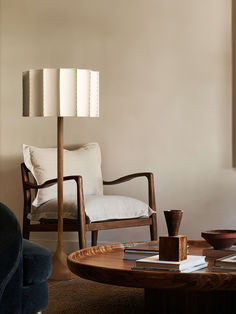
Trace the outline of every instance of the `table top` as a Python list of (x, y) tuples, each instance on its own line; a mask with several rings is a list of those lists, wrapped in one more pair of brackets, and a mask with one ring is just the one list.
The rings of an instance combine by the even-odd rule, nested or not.
[[(135, 265), (135, 261), (122, 260), (124, 248), (129, 247), (134, 245), (134, 243), (119, 243), (113, 244), (86, 248), (72, 253), (68, 257), (68, 266), (73, 273), (83, 278), (94, 281), (116, 285), (141, 288), (164, 289), (174, 289), (213, 290), (236, 290), (236, 272), (232, 273), (223, 273), (211, 272), (211, 268), (213, 264), (213, 259), (207, 259), (209, 263), (209, 267), (190, 273), (183, 273), (162, 271), (138, 270), (130, 269)], [(189, 245), (189, 254), (194, 255), (202, 255), (202, 249), (210, 246), (204, 241), (188, 241)]]

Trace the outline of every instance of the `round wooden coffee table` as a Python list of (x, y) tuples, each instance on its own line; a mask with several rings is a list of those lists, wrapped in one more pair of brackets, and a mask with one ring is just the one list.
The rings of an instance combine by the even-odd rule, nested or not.
[[(236, 313), (236, 273), (222, 273), (210, 272), (214, 260), (209, 260), (209, 267), (192, 273), (178, 273), (162, 271), (136, 270), (131, 270), (134, 265), (134, 261), (127, 261), (122, 259), (124, 248), (134, 245), (131, 243), (120, 243), (116, 244), (86, 248), (75, 252), (68, 256), (68, 266), (73, 273), (83, 278), (103, 283), (131, 287), (144, 288), (145, 294), (145, 304), (149, 313), (166, 313), (173, 314), (184, 313), (193, 314), (212, 313), (231, 314)], [(203, 241), (189, 241), (189, 253), (195, 255), (202, 255), (202, 249), (210, 245)]]

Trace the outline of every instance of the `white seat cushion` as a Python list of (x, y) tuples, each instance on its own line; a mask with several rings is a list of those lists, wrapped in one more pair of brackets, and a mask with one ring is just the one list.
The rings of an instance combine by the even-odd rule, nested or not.
[[(101, 168), (101, 153), (99, 145), (96, 143), (88, 143), (75, 150), (68, 150), (64, 149), (64, 176), (79, 175), (83, 176), (83, 190), (85, 195), (103, 195), (103, 184)], [(40, 148), (32, 146), (23, 145), (23, 150), (24, 162), (35, 178), (38, 184), (42, 184), (48, 180), (57, 178), (57, 148)], [(33, 206), (37, 207), (48, 201), (57, 197), (57, 185), (55, 185), (50, 187), (38, 190), (36, 197), (33, 203)], [(63, 187), (64, 191), (63, 192), (64, 196), (73, 194), (77, 195), (76, 184), (74, 180), (64, 182)]]
[[(148, 205), (141, 201), (133, 198), (123, 196), (111, 195), (96, 196), (92, 195), (86, 195), (85, 198), (85, 210), (87, 215), (91, 222), (111, 220), (118, 219), (127, 219), (143, 217), (148, 217), (154, 212)], [(47, 219), (57, 219), (57, 199), (53, 199), (45, 203), (39, 207), (32, 209), (32, 213), (28, 215), (28, 218), (34, 221), (38, 221), (42, 218)], [(73, 195), (66, 195), (64, 198), (64, 202), (63, 217), (69, 219), (77, 219), (77, 198)]]

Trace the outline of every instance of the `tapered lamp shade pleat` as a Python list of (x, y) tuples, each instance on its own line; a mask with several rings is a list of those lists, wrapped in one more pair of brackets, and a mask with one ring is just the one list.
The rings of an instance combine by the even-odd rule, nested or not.
[(34, 70), (30, 70), (23, 73), (23, 116), (28, 116), (32, 117), (36, 116), (51, 117), (99, 117), (99, 72), (95, 71), (71, 68), (51, 69), (44, 68), (46, 69)]

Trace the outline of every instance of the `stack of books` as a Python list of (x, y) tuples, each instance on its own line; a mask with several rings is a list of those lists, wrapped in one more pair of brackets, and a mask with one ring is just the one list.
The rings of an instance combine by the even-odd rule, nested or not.
[(135, 260), (144, 258), (159, 254), (159, 245), (157, 241), (153, 241), (151, 242), (147, 242), (134, 244), (133, 246), (125, 248), (124, 251), (123, 259), (126, 260)]
[(236, 254), (234, 254), (229, 256), (221, 258), (215, 260), (214, 267), (213, 265), (212, 271), (221, 272), (236, 272)]
[(137, 260), (133, 269), (154, 270), (163, 271), (184, 272), (192, 272), (200, 269), (205, 268), (208, 266), (208, 262), (205, 261), (205, 256), (188, 255), (186, 260), (176, 262), (159, 260), (159, 255), (155, 255), (157, 256), (153, 256)]
[(203, 250), (202, 254), (208, 258), (219, 258), (227, 256), (234, 254), (236, 254), (236, 245), (234, 245), (230, 248), (226, 249), (221, 249), (207, 248), (203, 249)]

